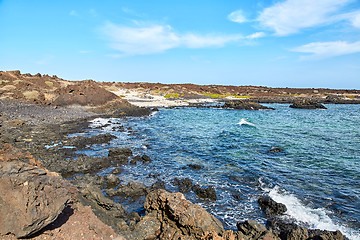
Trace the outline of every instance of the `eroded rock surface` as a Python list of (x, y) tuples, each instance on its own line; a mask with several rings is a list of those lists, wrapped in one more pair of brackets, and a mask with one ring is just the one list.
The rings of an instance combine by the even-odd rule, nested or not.
[(71, 197), (76, 190), (72, 187), (58, 175), (41, 168), (18, 161), (13, 161), (9, 162), (0, 162), (0, 235), (11, 233), (18, 237), (25, 237), (34, 234), (55, 220), (72, 199)]

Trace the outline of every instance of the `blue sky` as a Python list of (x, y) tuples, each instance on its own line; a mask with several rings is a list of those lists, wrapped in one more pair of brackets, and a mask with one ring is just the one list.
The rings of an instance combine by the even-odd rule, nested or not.
[(128, 0), (80, 1), (0, 0), (0, 70), (13, 70), (17, 69), (34, 74), (38, 72), (61, 77), (68, 80), (93, 79), (97, 81), (148, 82), (240, 85), (253, 85), (275, 87), (312, 87), (360, 89), (360, 0), (212, 0)]

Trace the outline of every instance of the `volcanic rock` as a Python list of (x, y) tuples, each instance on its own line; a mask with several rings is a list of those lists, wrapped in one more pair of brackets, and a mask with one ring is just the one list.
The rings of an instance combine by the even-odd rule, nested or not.
[(265, 212), (267, 216), (279, 215), (285, 213), (287, 210), (286, 206), (284, 204), (280, 203), (278, 203), (268, 196), (263, 196), (258, 199), (258, 202), (260, 206)]
[(130, 148), (121, 148), (115, 147), (117, 148), (109, 149), (108, 158), (115, 163), (120, 164), (118, 165), (123, 165), (128, 163), (128, 159), (131, 155), (132, 157), (132, 152)]
[(216, 201), (217, 197), (216, 192), (214, 187), (210, 186), (206, 187), (207, 188), (203, 187), (203, 188), (197, 184), (193, 186), (192, 189), (196, 194), (197, 196), (201, 198), (208, 199), (215, 201)]
[(146, 231), (144, 231), (144, 235), (150, 236), (154, 236), (160, 239), (200, 239), (211, 232), (221, 235), (224, 231), (224, 229), (221, 222), (200, 206), (189, 201), (180, 193), (170, 193), (165, 190), (158, 190), (148, 193), (144, 206), (148, 214), (138, 223), (139, 226), (143, 225), (147, 226)]
[(295, 101), (292, 105), (288, 106), (291, 108), (306, 109), (328, 109), (323, 105), (314, 101), (308, 100), (302, 100), (300, 101)]
[(72, 199), (71, 195), (74, 195), (75, 190), (65, 181), (55, 173), (49, 172), (47, 170), (18, 161), (0, 162), (0, 235), (11, 233), (18, 237), (26, 237), (36, 233), (43, 228), (55, 220)]
[(82, 199), (85, 204), (90, 205), (94, 212), (99, 218), (101, 220), (105, 223), (111, 226), (115, 229), (118, 229), (117, 224), (119, 221), (126, 218), (127, 214), (125, 210), (122, 205), (111, 200), (105, 197), (101, 190), (97, 187), (88, 184), (86, 187), (81, 190)]
[(247, 101), (237, 100), (233, 100), (225, 103), (222, 107), (222, 108), (229, 109), (235, 109), (254, 110), (266, 110), (264, 109), (271, 110), (275, 110), (272, 108), (270, 108), (259, 104), (259, 103)]
[(178, 188), (181, 193), (185, 193), (190, 191), (192, 189), (193, 185), (192, 181), (188, 178), (180, 179), (176, 178), (173, 180), (173, 184), (176, 186), (178, 186)]

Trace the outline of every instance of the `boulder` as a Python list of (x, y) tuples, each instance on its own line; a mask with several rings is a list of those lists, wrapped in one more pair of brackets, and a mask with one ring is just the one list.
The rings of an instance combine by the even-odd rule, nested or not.
[(325, 106), (312, 100), (299, 100), (301, 101), (295, 101), (292, 105), (288, 106), (291, 108), (304, 109), (328, 109)]
[(54, 221), (68, 204), (72, 201), (77, 190), (70, 186), (70, 184), (55, 173), (47, 171), (47, 170), (18, 161), (13, 161), (9, 162), (0, 162), (0, 235), (4, 235), (10, 233), (14, 234), (17, 238), (30, 236), (36, 233), (43, 228)]
[(112, 226), (114, 230), (118, 230), (118, 222), (119, 222), (127, 217), (127, 214), (124, 208), (121, 204), (114, 202), (106, 197), (104, 195), (100, 188), (87, 184), (81, 191), (81, 196), (82, 200), (86, 205), (90, 205), (97, 217), (106, 224)]
[(121, 148), (117, 147), (115, 148), (109, 149), (108, 158), (115, 163), (116, 163), (119, 165), (123, 165), (128, 163), (128, 159), (131, 155), (132, 157), (132, 152), (130, 148)]
[(222, 108), (229, 109), (235, 109), (254, 110), (275, 110), (272, 108), (270, 108), (259, 104), (259, 103), (247, 101), (239, 100), (233, 100), (225, 103), (222, 107)]
[(180, 179), (176, 178), (173, 180), (173, 184), (176, 186), (178, 186), (178, 188), (181, 193), (185, 193), (190, 191), (192, 189), (193, 185), (192, 181), (188, 178)]
[[(192, 203), (186, 199), (182, 193), (171, 193), (164, 190), (160, 189), (149, 193), (146, 198), (144, 206), (148, 214), (147, 216), (151, 217), (154, 226), (151, 231), (147, 231), (147, 235), (155, 236), (160, 239), (200, 239), (204, 237), (210, 232), (220, 235), (224, 232), (224, 229), (221, 222), (200, 206)], [(151, 221), (147, 218), (143, 218), (138, 224), (144, 224), (144, 221)]]
[(277, 215), (284, 214), (287, 210), (286, 206), (284, 204), (275, 202), (273, 199), (268, 196), (263, 196), (258, 199), (258, 202), (260, 206), (265, 212), (266, 215), (270, 217), (274, 215)]
[(215, 188), (211, 186), (205, 187), (201, 187), (197, 184), (193, 186), (192, 189), (196, 194), (197, 196), (201, 198), (208, 199), (215, 201), (217, 200), (217, 196), (216, 193)]

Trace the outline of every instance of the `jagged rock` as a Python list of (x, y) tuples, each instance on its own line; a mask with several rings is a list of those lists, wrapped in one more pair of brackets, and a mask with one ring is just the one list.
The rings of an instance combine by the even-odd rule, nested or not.
[(222, 108), (229, 109), (236, 109), (253, 110), (261, 110), (265, 109), (270, 110), (274, 110), (274, 108), (270, 108), (259, 104), (259, 103), (247, 101), (237, 100), (233, 100), (225, 103), (222, 107)]
[(144, 154), (142, 156), (138, 155), (135, 156), (130, 162), (130, 164), (135, 164), (140, 161), (144, 163), (149, 162), (151, 162), (152, 161), (150, 157)]
[(189, 164), (188, 167), (195, 170), (199, 170), (203, 168), (203, 166), (196, 164)]
[(190, 191), (192, 189), (193, 185), (192, 181), (188, 178), (180, 179), (176, 178), (173, 180), (173, 184), (176, 186), (178, 186), (178, 188), (181, 193), (185, 193)]
[(108, 158), (115, 163), (120, 164), (118, 165), (123, 165), (128, 163), (128, 159), (131, 155), (132, 157), (132, 152), (130, 148), (121, 148), (115, 147), (117, 148), (109, 149)]
[(267, 229), (264, 225), (260, 224), (253, 220), (247, 220), (243, 222), (238, 222), (237, 225), (238, 231), (247, 237), (244, 239), (279, 239), (278, 237), (274, 235), (271, 231)]
[(118, 222), (126, 218), (127, 214), (124, 208), (121, 204), (115, 202), (105, 197), (101, 190), (97, 187), (87, 184), (81, 191), (81, 195), (82, 199), (85, 204), (90, 205), (96, 215), (106, 224), (112, 226), (116, 230), (118, 230)]
[[(185, 199), (184, 195), (180, 193), (170, 193), (165, 190), (160, 189), (149, 193), (146, 198), (144, 206), (148, 214), (146, 220), (154, 223), (154, 225), (148, 233), (149, 235), (158, 237), (160, 239), (200, 239), (206, 236), (207, 233), (213, 232), (220, 235), (224, 232), (224, 229), (221, 222), (200, 206)], [(143, 219), (139, 223), (143, 224)]]
[(52, 168), (54, 170), (64, 175), (67, 175), (77, 173), (85, 173), (96, 172), (103, 168), (111, 167), (112, 163), (109, 158), (99, 157), (90, 157), (85, 155), (81, 155), (75, 160), (71, 159), (67, 159), (67, 160), (62, 162), (62, 164), (58, 164)]
[(120, 183), (120, 179), (113, 174), (110, 174), (106, 176), (107, 184), (107, 186), (108, 188), (115, 187)]
[(124, 185), (119, 185), (119, 186), (117, 190), (111, 189), (107, 189), (106, 192), (109, 196), (113, 197), (114, 196), (119, 196), (130, 197), (134, 199), (136, 199), (140, 197), (145, 195), (148, 191), (148, 189), (144, 184), (136, 182), (130, 181), (128, 184)]
[(25, 237), (34, 234), (55, 220), (71, 200), (77, 190), (73, 188), (57, 174), (19, 161), (13, 161), (11, 162), (0, 162), (0, 235), (11, 233), (18, 237)]
[(213, 200), (213, 201), (217, 200), (217, 197), (216, 192), (214, 187), (210, 186), (206, 187), (207, 188), (202, 188), (197, 184), (193, 186), (192, 189), (196, 194), (198, 197)]
[(72, 145), (79, 149), (84, 148), (89, 145), (99, 144), (103, 144), (105, 143), (109, 144), (111, 140), (117, 138), (109, 133), (105, 133), (107, 134), (100, 134), (95, 136), (89, 137), (85, 137), (81, 136), (69, 138), (68, 141), (69, 142), (68, 144)]
[(270, 217), (274, 215), (279, 215), (285, 213), (287, 210), (286, 206), (284, 204), (275, 202), (273, 199), (268, 196), (263, 196), (258, 199), (258, 202), (261, 208), (265, 211), (266, 215)]
[(328, 109), (323, 105), (314, 101), (308, 100), (300, 100), (302, 101), (297, 101), (293, 103), (293, 104), (289, 106), (290, 108), (307, 109)]

